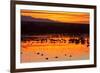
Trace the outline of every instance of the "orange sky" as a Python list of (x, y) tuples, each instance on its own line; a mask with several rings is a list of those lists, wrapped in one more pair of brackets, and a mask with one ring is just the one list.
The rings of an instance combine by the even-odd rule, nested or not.
[(56, 11), (58, 12), (54, 11), (50, 11), (40, 10), (21, 10), (21, 15), (26, 16), (30, 16), (34, 18), (38, 18), (47, 19), (51, 20), (56, 21), (67, 23), (74, 23), (85, 24), (89, 24), (89, 13), (79, 12), (68, 12)]

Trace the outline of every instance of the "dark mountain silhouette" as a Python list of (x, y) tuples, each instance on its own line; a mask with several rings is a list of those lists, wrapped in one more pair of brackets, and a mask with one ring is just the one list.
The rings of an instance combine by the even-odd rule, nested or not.
[(47, 22), (54, 23), (54, 21), (52, 20), (46, 19), (36, 18), (29, 16), (21, 16), (21, 21), (30, 22)]
[(79, 33), (84, 34), (89, 34), (89, 24), (84, 24), (70, 23), (64, 23), (51, 20), (47, 19), (33, 18), (29, 16), (21, 16), (21, 33), (22, 35), (26, 35), (41, 34), (46, 34), (59, 33), (59, 34), (62, 33), (70, 33), (75, 34)]

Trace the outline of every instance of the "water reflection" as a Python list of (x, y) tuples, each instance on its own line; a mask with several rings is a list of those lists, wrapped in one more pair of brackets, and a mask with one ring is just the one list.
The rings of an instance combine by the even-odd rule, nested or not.
[[(21, 53), (22, 61), (20, 62), (30, 62), (45, 61), (50, 61), (65, 60), (81, 60), (83, 56), (84, 58), (82, 59), (89, 59), (89, 35), (84, 34), (84, 35), (82, 34), (78, 35), (74, 34), (76, 35), (71, 35), (53, 34), (55, 35), (51, 34), (53, 35), (38, 35), (26, 36), (22, 36), (21, 39)], [(31, 53), (32, 51), (32, 55)]]
[(81, 45), (87, 44), (87, 47), (89, 47), (89, 36), (85, 35), (87, 34), (83, 35), (78, 34), (80, 35), (76, 34), (78, 35), (74, 34), (76, 35), (63, 35), (61, 34), (57, 35), (53, 34), (55, 35), (40, 35), (28, 36), (24, 36), (20, 39), (25, 43), (29, 42), (30, 43), (31, 41), (31, 45), (35, 43), (42, 43), (40, 44), (45, 43), (65, 43), (74, 44), (78, 45), (79, 44), (83, 44)]

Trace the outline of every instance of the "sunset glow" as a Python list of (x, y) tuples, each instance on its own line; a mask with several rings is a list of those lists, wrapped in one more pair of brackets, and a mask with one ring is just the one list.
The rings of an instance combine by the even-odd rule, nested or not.
[(34, 18), (38, 18), (47, 19), (60, 22), (69, 23), (74, 23), (85, 24), (89, 24), (89, 13), (75, 12), (64, 12), (58, 11), (60, 12), (52, 11), (41, 11), (37, 10), (39, 11), (35, 10), (21, 10), (21, 15), (26, 16), (30, 16)]

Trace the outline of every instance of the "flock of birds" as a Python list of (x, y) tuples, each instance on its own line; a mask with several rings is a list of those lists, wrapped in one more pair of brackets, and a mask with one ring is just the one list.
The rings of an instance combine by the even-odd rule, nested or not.
[[(75, 38), (76, 37), (71, 37), (68, 41), (69, 44), (73, 44), (73, 43), (77, 45), (81, 43), (83, 45), (87, 43), (87, 47), (89, 47), (89, 40), (84, 38), (85, 37), (81, 37)], [(45, 56), (45, 53), (37, 51), (36, 53), (35, 51), (35, 55), (42, 57)], [(64, 56), (69, 58), (70, 59), (74, 56), (71, 54), (65, 54), (67, 53), (63, 54)], [(57, 60), (59, 60), (60, 57), (56, 55), (53, 57), (53, 58)], [(49, 57), (45, 57), (45, 60), (49, 60)], [(26, 41), (25, 39), (24, 43), (28, 43), (26, 42), (27, 40)], [(21, 54), (24, 54), (24, 52), (21, 52)], [(30, 40), (28, 40), (28, 41), (29, 41)], [(32, 41), (32, 40), (31, 39), (31, 41)], [(42, 42), (41, 41), (41, 43), (42, 43)]]

